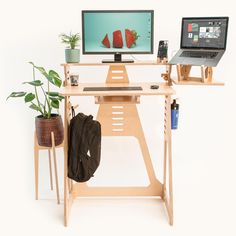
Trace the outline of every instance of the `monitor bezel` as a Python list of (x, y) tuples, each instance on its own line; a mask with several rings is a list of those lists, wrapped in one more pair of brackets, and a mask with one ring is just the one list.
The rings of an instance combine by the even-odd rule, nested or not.
[[(225, 17), (219, 16), (221, 17), (183, 17), (182, 20), (181, 33), (180, 48), (183, 49), (200, 49), (217, 50), (225, 50), (226, 48), (227, 41), (228, 27), (229, 17), (223, 16)], [(187, 47), (182, 45), (183, 43), (183, 32), (184, 20), (204, 20), (202, 19), (207, 20), (224, 19), (226, 20), (226, 28), (225, 39), (224, 46), (221, 48), (215, 47), (217, 48), (211, 47)]]
[[(113, 54), (117, 53), (118, 52), (122, 54), (153, 54), (153, 50), (154, 32), (154, 10), (82, 10), (82, 52), (84, 55), (89, 54), (93, 55)], [(146, 12), (151, 13), (151, 47), (150, 51), (122, 51), (122, 52), (114, 50), (110, 52), (105, 51), (103, 52), (95, 52), (97, 51), (91, 52), (92, 51), (88, 52), (85, 51), (84, 28), (84, 14), (87, 13), (140, 13), (138, 12), (144, 13)]]

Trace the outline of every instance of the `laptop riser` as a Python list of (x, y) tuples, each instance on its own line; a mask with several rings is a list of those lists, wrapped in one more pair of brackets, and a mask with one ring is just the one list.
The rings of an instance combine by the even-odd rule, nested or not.
[[(202, 65), (212, 67), (218, 66), (217, 65), (223, 55), (225, 51), (223, 50), (213, 50), (214, 52), (218, 52), (217, 56), (213, 59), (207, 58), (200, 58), (184, 57), (180, 57), (183, 51), (195, 51), (187, 49), (189, 50), (180, 49), (176, 54), (170, 61), (169, 64), (178, 64), (187, 65), (200, 66)], [(209, 52), (209, 50), (196, 50), (199, 51), (205, 51)]]

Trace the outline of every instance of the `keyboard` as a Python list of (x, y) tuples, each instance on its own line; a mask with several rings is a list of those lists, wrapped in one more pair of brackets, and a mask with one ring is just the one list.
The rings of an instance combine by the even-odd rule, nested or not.
[(180, 56), (181, 57), (186, 57), (199, 58), (203, 58), (212, 59), (216, 57), (218, 53), (218, 52), (201, 51), (200, 51), (183, 51)]
[(127, 86), (125, 87), (84, 87), (83, 91), (138, 91), (143, 90), (142, 87), (138, 86)]

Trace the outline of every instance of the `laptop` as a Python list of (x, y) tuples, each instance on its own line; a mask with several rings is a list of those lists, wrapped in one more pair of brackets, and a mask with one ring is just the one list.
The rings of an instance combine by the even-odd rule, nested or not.
[(195, 65), (197, 66), (202, 65), (213, 67), (217, 66), (226, 49), (227, 34), (229, 17), (186, 17), (182, 19), (181, 41), (179, 50), (176, 54), (169, 62), (169, 64)]

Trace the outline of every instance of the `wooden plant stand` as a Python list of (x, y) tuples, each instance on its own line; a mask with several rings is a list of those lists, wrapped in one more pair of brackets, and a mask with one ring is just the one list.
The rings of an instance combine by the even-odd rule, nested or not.
[(39, 146), (36, 133), (35, 131), (34, 138), (34, 154), (35, 172), (35, 196), (37, 201), (38, 199), (38, 188), (39, 162), (39, 151), (42, 150), (48, 150), (49, 163), (50, 179), (50, 186), (52, 191), (53, 189), (52, 171), (51, 156), (51, 151), (52, 149), (53, 157), (54, 168), (56, 187), (57, 203), (60, 204), (59, 188), (58, 179), (57, 169), (56, 154), (56, 148), (59, 147), (64, 147), (64, 143), (60, 144), (61, 145), (55, 146), (54, 132), (51, 132), (52, 147)]

